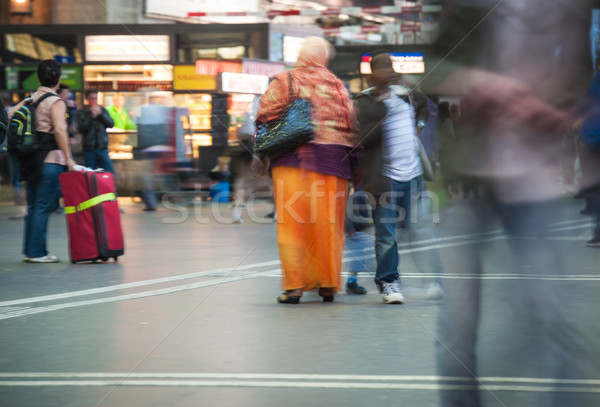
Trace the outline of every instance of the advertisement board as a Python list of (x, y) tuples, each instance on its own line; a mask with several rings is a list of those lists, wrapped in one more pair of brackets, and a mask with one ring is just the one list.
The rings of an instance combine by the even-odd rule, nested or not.
[[(37, 75), (37, 67), (33, 66), (22, 66), (18, 67), (6, 67), (5, 72), (6, 90), (26, 90), (33, 91), (37, 89), (40, 85)], [(83, 72), (82, 67), (68, 67), (62, 66), (61, 83), (67, 84), (71, 90), (83, 90)]]

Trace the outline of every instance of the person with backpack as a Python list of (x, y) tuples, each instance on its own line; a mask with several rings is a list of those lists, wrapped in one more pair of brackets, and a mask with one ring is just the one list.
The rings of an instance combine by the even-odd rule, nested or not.
[[(24, 261), (34, 263), (50, 263), (59, 262), (58, 258), (47, 251), (47, 231), (49, 216), (60, 191), (58, 179), (60, 173), (74, 170), (75, 162), (72, 157), (68, 140), (67, 123), (65, 118), (66, 110), (65, 105), (56, 93), (61, 77), (61, 65), (55, 61), (49, 59), (38, 63), (37, 74), (41, 86), (28, 98), (16, 105), (9, 113), (11, 120), (9, 125), (8, 140), (9, 152), (19, 158), (21, 174), (21, 180), (26, 181), (28, 211), (25, 221), (24, 243), (23, 247)], [(28, 147), (28, 134), (22, 132), (28, 120), (32, 123), (33, 147)]]

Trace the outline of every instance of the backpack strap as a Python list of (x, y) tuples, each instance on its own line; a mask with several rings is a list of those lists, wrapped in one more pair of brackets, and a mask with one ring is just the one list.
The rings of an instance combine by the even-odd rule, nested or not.
[(47, 92), (44, 94), (35, 101), (32, 105), (32, 106), (35, 110), (41, 102), (47, 98), (51, 96), (57, 96), (58, 98), (58, 95), (52, 92)]
[[(41, 150), (45, 151), (49, 151), (58, 149), (58, 145), (55, 141), (53, 133), (49, 133), (41, 132), (36, 130), (37, 135)], [(39, 104), (44, 100), (49, 97), (53, 96), (60, 97), (55, 93), (51, 92), (47, 92), (37, 99), (37, 100), (30, 102), (32, 107), (31, 116), (32, 125), (35, 129), (35, 122), (36, 111)]]

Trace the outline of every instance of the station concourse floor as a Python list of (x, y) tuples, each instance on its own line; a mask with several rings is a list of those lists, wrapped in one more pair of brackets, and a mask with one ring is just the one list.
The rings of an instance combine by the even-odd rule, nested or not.
[[(70, 264), (64, 215), (52, 214), (48, 234), (49, 250), (63, 261), (55, 264), (22, 263), (21, 249), (23, 220), (10, 218), (20, 210), (8, 201), (0, 201), (0, 406), (54, 406), (61, 407), (108, 406), (287, 406), (398, 406), (439, 407), (435, 351), (437, 312), (443, 301), (427, 300), (417, 294), (424, 279), (406, 254), (413, 250), (440, 250), (442, 256), (457, 246), (482, 243), (476, 239), (447, 235), (401, 247), (403, 283), (416, 294), (408, 296), (405, 305), (384, 305), (376, 290), (371, 272), (360, 276), (358, 281), (370, 291), (364, 296), (337, 294), (334, 303), (323, 303), (315, 292), (305, 293), (300, 305), (277, 304), (275, 300), (281, 289), (275, 223), (264, 217), (273, 207), (267, 202), (256, 203), (244, 217), (244, 224), (230, 224), (231, 210), (227, 204), (161, 207), (155, 212), (142, 212), (142, 205), (125, 198), (118, 198), (125, 211), (121, 218), (126, 240), (125, 254), (116, 263)], [(582, 300), (571, 310), (592, 337), (600, 337), (600, 326), (596, 312), (600, 303), (600, 250), (584, 247), (590, 230), (589, 219), (573, 215), (579, 209), (569, 202), (571, 217), (557, 223), (555, 238), (563, 240), (572, 256), (570, 264), (582, 278), (566, 282)], [(502, 275), (514, 275), (502, 239), (489, 240), (489, 262), (496, 278), (484, 290), (484, 301), (501, 304), (508, 299), (499, 297), (498, 285), (505, 284)], [(486, 397), (508, 407), (518, 389), (519, 371), (484, 371), (481, 375), (508, 377), (508, 387)], [(498, 307), (499, 324), (495, 329), (511, 329)], [(585, 384), (591, 394), (600, 394), (600, 384)], [(552, 391), (540, 384), (531, 393)], [(600, 356), (596, 345), (594, 356)]]

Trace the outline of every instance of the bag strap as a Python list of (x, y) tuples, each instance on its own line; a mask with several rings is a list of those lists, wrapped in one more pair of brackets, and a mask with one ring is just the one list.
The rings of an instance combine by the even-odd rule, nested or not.
[(58, 95), (52, 92), (48, 92), (46, 93), (40, 97), (34, 102), (32, 106), (35, 110), (37, 107), (42, 101), (51, 96), (57, 96), (58, 98)]
[(109, 201), (116, 200), (116, 196), (115, 193), (107, 193), (92, 198), (88, 200), (82, 202), (76, 206), (69, 206), (64, 208), (64, 214), (71, 214), (85, 210), (104, 202)]
[(292, 102), (296, 97), (294, 96), (293, 89), (293, 78), (290, 71), (288, 71), (287, 74), (288, 74), (289, 86), (289, 92), (288, 105), (292, 103)]

